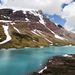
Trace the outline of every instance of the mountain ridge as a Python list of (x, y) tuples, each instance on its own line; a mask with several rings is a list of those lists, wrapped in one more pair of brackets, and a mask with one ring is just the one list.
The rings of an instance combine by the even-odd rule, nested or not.
[[(60, 25), (57, 26), (56, 24), (52, 22), (47, 18), (46, 17), (41, 10), (31, 10), (23, 11), (21, 10), (15, 11), (11, 9), (0, 9), (0, 30), (1, 28), (0, 34), (1, 32), (0, 39), (0, 48), (17, 48), (32, 47), (48, 46), (62, 46), (71, 44), (74, 45), (75, 41), (74, 43), (75, 38), (75, 34), (70, 32), (66, 30)], [(5, 42), (8, 38), (8, 41), (4, 43), (2, 43), (4, 39)], [(7, 30), (3, 28), (4, 27), (6, 26), (8, 28)], [(12, 37), (11, 38), (9, 41), (8, 36)], [(7, 38), (4, 37), (6, 36)], [(4, 29), (4, 31), (2, 30)], [(6, 32), (8, 33), (5, 33)]]

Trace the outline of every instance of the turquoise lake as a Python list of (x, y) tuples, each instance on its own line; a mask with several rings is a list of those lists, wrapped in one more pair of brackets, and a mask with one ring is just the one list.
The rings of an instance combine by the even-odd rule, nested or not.
[(53, 56), (58, 55), (73, 54), (75, 54), (75, 47), (47, 47), (43, 48), (33, 48), (23, 49), (19, 49), (9, 50), (11, 49), (7, 50), (0, 50), (0, 75), (23, 75), (39, 70), (41, 67), (42, 69), (42, 66), (46, 63), (47, 59), (48, 59)]

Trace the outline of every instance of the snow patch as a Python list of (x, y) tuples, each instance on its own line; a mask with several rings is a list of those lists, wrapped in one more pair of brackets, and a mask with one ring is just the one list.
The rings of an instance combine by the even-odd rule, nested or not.
[(56, 26), (59, 26), (57, 25), (59, 24), (55, 23)]
[(2, 16), (5, 18), (7, 18), (7, 16)]
[(71, 46), (72, 46), (72, 44), (68, 45)]
[(49, 62), (52, 62), (52, 60), (49, 60)]
[(35, 40), (33, 40), (33, 42), (38, 42)]
[(19, 34), (20, 32), (16, 27), (13, 27)]
[(46, 36), (42, 34), (40, 30), (37, 30), (37, 32), (45, 38), (48, 42), (52, 43), (54, 42), (52, 42), (46, 38)]
[[(35, 29), (33, 31), (31, 31), (33, 33), (41, 37), (42, 36), (43, 38), (46, 39), (48, 42), (53, 43), (54, 43), (47, 39), (46, 36), (41, 33), (42, 31)], [(35, 32), (38, 32), (38, 33)], [(40, 33), (38, 34), (38, 33)], [(39, 35), (40, 34), (40, 35)]]
[(54, 34), (55, 38), (62, 40), (68, 40), (66, 39), (62, 37), (61, 37), (51, 30), (47, 27), (46, 27), (48, 30)]
[(75, 47), (75, 46), (72, 46), (72, 44), (68, 45), (63, 46), (65, 47)]
[(65, 54), (67, 55), (62, 55), (65, 57), (73, 57), (71, 55)]
[(2, 17), (10, 19), (10, 17), (8, 16), (1, 15)]
[(13, 23), (9, 23), (12, 25), (16, 24), (15, 23), (14, 21)]
[(38, 30), (35, 29), (30, 31), (38, 36), (41, 36), (37, 33), (35, 32)]
[(10, 19), (10, 17), (7, 18)]
[(32, 11), (33, 10), (33, 11), (38, 9), (33, 9), (22, 8), (18, 7), (20, 8), (16, 7), (9, 7), (12, 8), (14, 10), (13, 13), (17, 11), (18, 11), (22, 10), (25, 15), (26, 13), (26, 11)]
[(24, 14), (26, 14), (26, 11), (23, 11)]
[(38, 73), (42, 73), (43, 71), (47, 69), (47, 66), (44, 66), (46, 67), (38, 72)]
[(37, 30), (36, 30), (39, 34), (45, 37), (46, 36), (41, 33), (43, 31)]
[[(30, 9), (22, 8), (18, 7), (20, 8), (16, 7), (10, 7), (11, 8), (9, 9), (13, 9), (13, 13), (17, 11), (22, 10), (25, 15), (27, 10), (28, 12), (29, 10), (30, 14), (32, 14), (39, 17), (40, 18), (39, 22), (44, 25), (46, 24), (44, 21), (42, 13), (41, 15), (40, 12), (36, 9)], [(3, 7), (5, 8), (9, 8), (9, 7)], [(0, 7), (0, 9), (1, 9), (1, 8)]]
[(44, 48), (44, 46), (40, 46), (40, 48)]
[(52, 42), (46, 38), (45, 38), (47, 41), (53, 44), (53, 42)]
[(9, 22), (13, 22), (12, 21), (4, 20), (0, 20), (0, 22), (7, 22), (5, 23)]
[(3, 25), (2, 26), (4, 30), (4, 32), (6, 36), (6, 40), (5, 40), (1, 42), (0, 43), (1, 44), (3, 44), (11, 40), (12, 39), (9, 34), (8, 31), (9, 26)]
[(69, 32), (75, 33), (75, 31), (71, 31)]
[(59, 36), (60, 35), (55, 34), (55, 38), (63, 40), (68, 40), (64, 38)]
[[(36, 11), (29, 11), (36, 16), (38, 16), (40, 18), (39, 22), (44, 25), (46, 24), (44, 21), (42, 14), (41, 15), (38, 11), (34, 10)], [(37, 12), (38, 12), (38, 13), (37, 14)]]
[(58, 43), (54, 43), (57, 45), (58, 45)]
[(29, 19), (27, 18), (25, 18), (26, 22), (29, 22)]

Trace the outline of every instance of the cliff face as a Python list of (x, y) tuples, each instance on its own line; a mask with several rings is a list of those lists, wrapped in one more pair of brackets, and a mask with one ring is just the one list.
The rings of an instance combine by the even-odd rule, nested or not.
[[(21, 21), (28, 21), (29, 19), (29, 22), (33, 23), (32, 22), (38, 23), (41, 24), (40, 23), (47, 26), (49, 28), (53, 31), (55, 31), (59, 29), (56, 25), (47, 18), (46, 17), (42, 12), (41, 10), (28, 10), (30, 11), (26, 10), (28, 11), (21, 10), (15, 11), (11, 9), (0, 9), (0, 20), (8, 20), (17, 21), (15, 22), (19, 21), (23, 22)], [(40, 25), (38, 26), (40, 27)]]
[[(18, 48), (31, 47), (48, 46), (62, 46), (71, 44), (74, 45), (74, 42), (75, 34), (72, 33), (66, 30), (62, 27), (60, 26), (62, 25), (57, 25), (52, 22), (47, 18), (46, 17), (41, 10), (30, 10), (32, 9), (28, 10), (30, 9), (21, 10), (5, 9), (0, 9), (0, 48), (10, 48), (14, 47)], [(69, 41), (70, 40), (72, 41)]]

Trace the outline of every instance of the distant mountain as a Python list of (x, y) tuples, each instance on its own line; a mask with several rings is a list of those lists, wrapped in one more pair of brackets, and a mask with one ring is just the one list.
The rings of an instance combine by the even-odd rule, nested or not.
[(29, 9), (21, 10), (5, 9), (0, 9), (0, 48), (17, 48), (32, 47), (36, 47), (51, 46), (60, 46), (71, 45), (69, 44), (75, 45), (75, 34), (71, 32), (70, 32), (65, 29), (60, 25), (56, 25), (56, 24), (52, 22), (47, 18), (46, 17), (41, 10), (37, 10), (33, 9), (35, 10)]
[(59, 23), (58, 26), (60, 28), (65, 28), (63, 27), (62, 27)]

